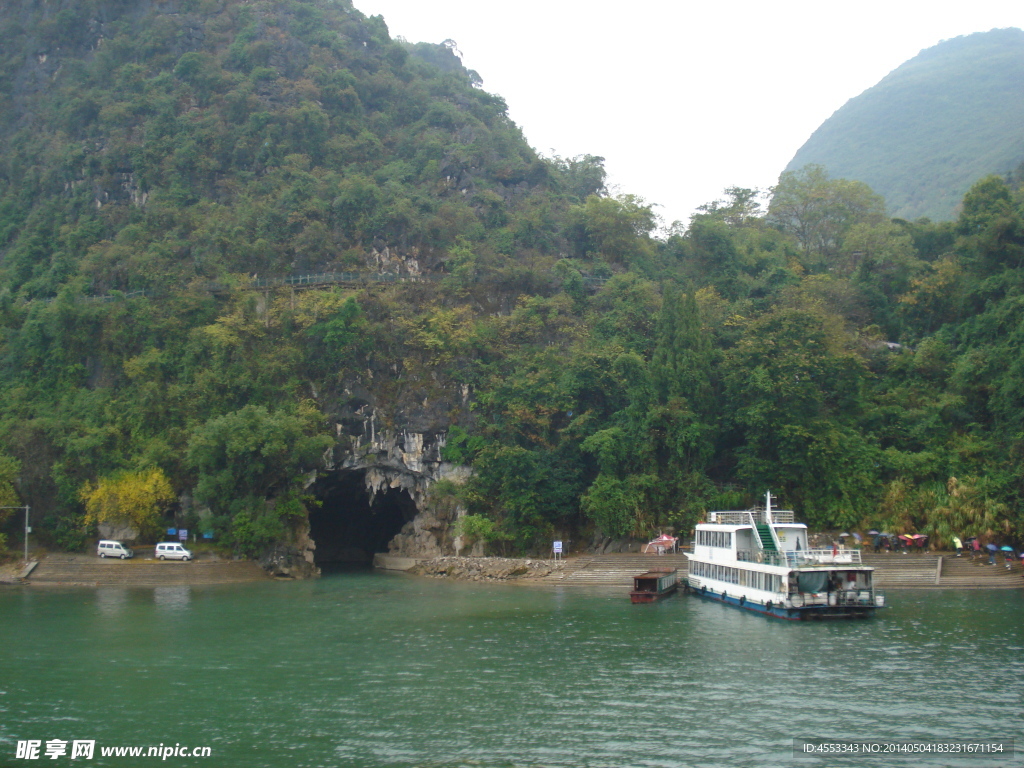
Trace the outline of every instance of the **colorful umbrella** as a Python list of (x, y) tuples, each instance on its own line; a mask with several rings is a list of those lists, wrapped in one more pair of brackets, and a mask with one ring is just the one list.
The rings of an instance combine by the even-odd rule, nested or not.
[(1000, 549), (1005, 552), (1012, 552), (1014, 551), (1013, 547), (1007, 546), (1002, 546)]
[(998, 551), (998, 547), (994, 544), (990, 543), (986, 545), (986, 549), (993, 552)]

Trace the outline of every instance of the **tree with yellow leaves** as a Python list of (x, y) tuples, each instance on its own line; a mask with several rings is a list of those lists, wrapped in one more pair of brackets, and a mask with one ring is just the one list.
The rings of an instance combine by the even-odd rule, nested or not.
[(94, 486), (89, 480), (82, 487), (78, 495), (86, 507), (85, 524), (90, 525), (105, 523), (129, 526), (137, 530), (140, 537), (147, 537), (155, 534), (160, 529), (160, 516), (176, 498), (169, 480), (162, 470), (154, 468), (135, 472), (120, 472), (98, 480)]

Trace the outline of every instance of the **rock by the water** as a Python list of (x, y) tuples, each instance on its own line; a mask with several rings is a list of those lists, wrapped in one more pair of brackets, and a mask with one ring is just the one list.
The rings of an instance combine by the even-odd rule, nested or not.
[(447, 556), (421, 561), (410, 569), (409, 573), (433, 577), (475, 581), (507, 581), (525, 579), (544, 578), (564, 568), (564, 561), (490, 557), (461, 557)]

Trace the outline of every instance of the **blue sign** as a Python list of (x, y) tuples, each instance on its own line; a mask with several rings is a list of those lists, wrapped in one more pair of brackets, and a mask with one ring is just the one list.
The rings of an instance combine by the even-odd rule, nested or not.
[(203, 532), (203, 538), (206, 539), (212, 539), (214, 535), (214, 533), (212, 530), (208, 530)]
[(169, 536), (173, 536), (177, 533), (177, 529), (173, 527), (171, 527), (167, 529), (167, 535)]
[(188, 535), (188, 529), (179, 529), (178, 532), (179, 541), (183, 542), (187, 541)]

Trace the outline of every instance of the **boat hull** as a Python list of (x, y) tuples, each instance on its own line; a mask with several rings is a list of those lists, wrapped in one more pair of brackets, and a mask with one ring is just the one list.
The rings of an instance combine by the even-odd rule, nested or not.
[(841, 606), (819, 605), (802, 607), (770, 606), (722, 593), (691, 586), (687, 581), (683, 587), (686, 593), (711, 601), (771, 617), (794, 621), (864, 618), (872, 616), (879, 607), (872, 605)]
[(630, 591), (631, 602), (635, 604), (642, 603), (649, 603), (654, 602), (677, 592), (678, 585), (674, 584), (669, 587), (661, 591), (656, 592), (642, 591)]

